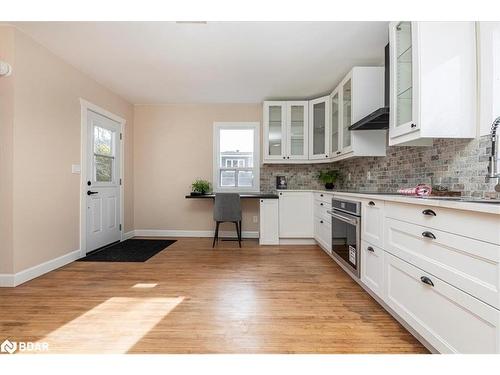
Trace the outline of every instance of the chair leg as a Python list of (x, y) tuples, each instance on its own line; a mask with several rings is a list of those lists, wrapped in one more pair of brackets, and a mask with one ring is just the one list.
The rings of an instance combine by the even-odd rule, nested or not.
[(236, 226), (237, 235), (240, 249), (241, 247), (241, 229), (238, 221), (237, 221), (235, 222), (234, 222)]
[(218, 220), (216, 223), (216, 227), (213, 240), (213, 244), (212, 246), (214, 249), (215, 245), (216, 239), (218, 243), (218, 238), (219, 226), (220, 222)]

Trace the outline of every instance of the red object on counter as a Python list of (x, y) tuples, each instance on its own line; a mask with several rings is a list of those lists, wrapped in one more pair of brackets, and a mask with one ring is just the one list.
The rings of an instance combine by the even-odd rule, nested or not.
[(428, 196), (432, 193), (432, 188), (428, 185), (424, 184), (420, 184), (413, 188), (400, 189), (399, 188), (398, 193), (405, 195)]

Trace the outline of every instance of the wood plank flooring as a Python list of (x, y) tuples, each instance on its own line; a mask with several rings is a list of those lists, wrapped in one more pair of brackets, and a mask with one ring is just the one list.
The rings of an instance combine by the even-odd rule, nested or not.
[(245, 240), (240, 250), (235, 242), (221, 242), (216, 250), (211, 248), (211, 239), (183, 238), (144, 263), (75, 262), (15, 288), (0, 288), (0, 342), (7, 338), (17, 341), (48, 342), (50, 353), (427, 353), (426, 349), (379, 305), (317, 246), (259, 246), (255, 240)]

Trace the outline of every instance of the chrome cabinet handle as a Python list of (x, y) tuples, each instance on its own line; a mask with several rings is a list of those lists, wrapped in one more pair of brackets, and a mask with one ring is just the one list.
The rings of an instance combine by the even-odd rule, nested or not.
[(436, 237), (433, 233), (428, 231), (424, 231), (422, 234), (422, 236), (428, 238), (432, 239), (436, 239)]
[(421, 276), (420, 278), (421, 282), (422, 282), (433, 287), (434, 287), (434, 284), (430, 278), (426, 276)]
[(368, 245), (367, 250), (371, 252), (375, 252), (373, 248), (374, 247), (369, 246)]
[(371, 206), (375, 206), (375, 203), (372, 201), (371, 200), (368, 204)]
[(92, 191), (88, 190), (90, 191), (87, 191), (87, 195), (91, 196), (90, 195), (98, 194), (98, 192)]
[(422, 211), (422, 214), (428, 216), (437, 216), (435, 212), (431, 209), (426, 209)]

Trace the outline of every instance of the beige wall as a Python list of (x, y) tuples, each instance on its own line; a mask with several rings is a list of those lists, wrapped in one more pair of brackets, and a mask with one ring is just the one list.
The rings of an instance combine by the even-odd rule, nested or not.
[[(147, 105), (135, 106), (134, 167), (134, 221), (136, 229), (187, 230), (213, 230), (214, 226), (212, 216), (212, 201), (188, 200), (183, 197), (190, 192), (192, 180), (202, 178), (212, 181), (213, 137), (213, 122), (218, 121), (256, 121), (261, 123), (262, 113), (262, 104), (171, 104), (167, 105)], [(243, 201), (243, 231), (258, 231), (258, 224), (252, 222), (252, 217), (258, 214), (258, 201)], [(222, 230), (232, 230), (235, 225), (225, 224)]]
[[(10, 76), (0, 78), (0, 274), (5, 273), (11, 273), (13, 270), (13, 123), (14, 117), (13, 113), (14, 105), (14, 73)], [(0, 59), (14, 66), (14, 30), (10, 28), (0, 26)]]
[(14, 273), (79, 249), (79, 229), (80, 175), (71, 173), (71, 164), (80, 164), (80, 97), (85, 99), (127, 120), (125, 128), (125, 174), (124, 178), (125, 204), (125, 231), (133, 230), (133, 106), (60, 59), (18, 30), (14, 30), (15, 65), (13, 147), (13, 233)]

